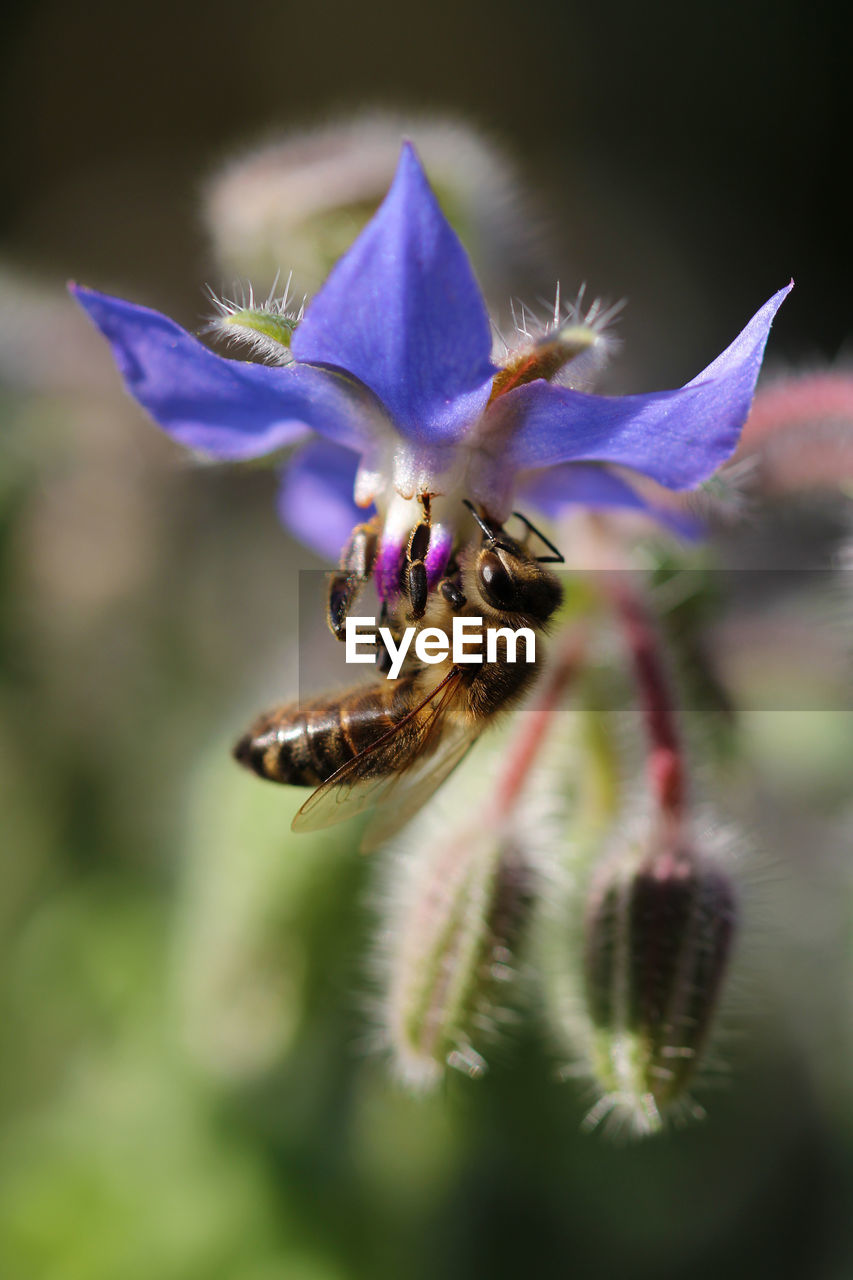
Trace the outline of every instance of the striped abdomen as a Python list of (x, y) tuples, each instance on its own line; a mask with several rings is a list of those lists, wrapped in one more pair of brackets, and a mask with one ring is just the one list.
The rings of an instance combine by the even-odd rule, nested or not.
[[(349, 691), (336, 700), (318, 699), (300, 707), (294, 704), (273, 709), (259, 717), (234, 747), (235, 758), (260, 776), (280, 783), (316, 787), (398, 724), (413, 707), (413, 678), (409, 677)], [(395, 741), (394, 752), (379, 752), (364, 776), (389, 772), (398, 757), (407, 755), (407, 743)]]

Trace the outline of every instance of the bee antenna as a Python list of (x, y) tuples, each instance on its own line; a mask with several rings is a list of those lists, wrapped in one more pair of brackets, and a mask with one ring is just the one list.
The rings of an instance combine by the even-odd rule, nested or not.
[(476, 522), (483, 532), (492, 542), (496, 541), (496, 535), (495, 531), (479, 514), (471, 501), (467, 499), (463, 499), (463, 504), (468, 508)]
[(514, 510), (512, 514), (524, 524), (530, 533), (534, 534), (553, 554), (548, 556), (542, 556), (536, 557), (537, 562), (542, 563), (565, 563), (565, 558), (555, 545), (523, 514)]

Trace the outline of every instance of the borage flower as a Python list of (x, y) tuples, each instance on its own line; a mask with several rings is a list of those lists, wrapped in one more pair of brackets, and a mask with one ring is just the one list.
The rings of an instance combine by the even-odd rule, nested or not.
[(218, 356), (160, 313), (72, 285), (74, 294), (107, 338), (130, 392), (175, 440), (203, 454), (230, 461), (254, 458), (302, 441), (285, 471), (279, 506), (282, 518), (300, 538), (323, 554), (336, 555), (366, 511), (378, 513), (375, 575), (380, 596), (387, 600), (399, 591), (412, 531), (426, 520), (431, 528), (423, 556), (430, 586), (440, 579), (455, 547), (471, 534), (466, 498), (496, 525), (505, 521), (517, 494), (552, 517), (571, 504), (630, 508), (661, 515), (632, 484), (632, 471), (671, 490), (692, 490), (713, 474), (733, 453), (750, 406), (771, 322), (791, 284), (774, 295), (714, 363), (681, 389), (613, 398), (584, 393), (570, 375), (602, 341), (600, 328), (576, 315), (556, 318), (538, 334), (520, 333), (520, 344), (493, 357), (493, 333), (483, 299), (464, 249), (439, 208), (412, 146), (406, 143), (387, 198), (301, 317), (287, 317), (280, 308), (237, 307), (221, 319), (223, 329), (262, 338), (278, 365), (248, 363)]

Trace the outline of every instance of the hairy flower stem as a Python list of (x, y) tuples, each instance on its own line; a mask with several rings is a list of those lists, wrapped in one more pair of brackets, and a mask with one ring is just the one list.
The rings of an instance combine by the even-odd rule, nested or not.
[(501, 821), (510, 815), (521, 794), (538, 757), (565, 692), (573, 681), (582, 663), (585, 649), (585, 634), (573, 629), (565, 637), (553, 663), (550, 667), (536, 699), (525, 717), (523, 730), (516, 740), (499, 780), (495, 796), (495, 816)]
[(641, 598), (620, 574), (615, 586), (611, 586), (611, 595), (633, 663), (635, 680), (644, 716), (648, 745), (647, 771), (652, 794), (663, 817), (677, 828), (683, 819), (686, 796), (686, 769), (669, 682), (666, 672), (659, 635)]

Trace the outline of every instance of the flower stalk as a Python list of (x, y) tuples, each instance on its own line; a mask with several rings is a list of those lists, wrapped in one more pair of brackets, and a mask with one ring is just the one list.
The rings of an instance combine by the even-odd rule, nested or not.
[(652, 796), (661, 816), (675, 827), (683, 821), (686, 801), (686, 766), (660, 637), (645, 604), (623, 575), (616, 575), (617, 581), (610, 586), (610, 594), (632, 662), (636, 687), (642, 711), (647, 741), (647, 776)]
[(566, 633), (531, 705), (519, 719), (521, 727), (518, 736), (511, 745), (510, 753), (501, 772), (494, 796), (493, 812), (498, 819), (505, 821), (509, 819), (521, 796), (536, 764), (556, 714), (562, 705), (566, 693), (575, 679), (581, 667), (585, 653), (586, 637), (582, 629), (576, 628)]

